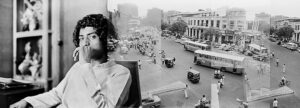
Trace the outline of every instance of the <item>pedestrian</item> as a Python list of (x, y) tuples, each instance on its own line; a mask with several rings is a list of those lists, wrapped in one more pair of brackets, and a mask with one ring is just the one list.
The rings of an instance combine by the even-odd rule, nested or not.
[(175, 66), (175, 61), (176, 61), (175, 57), (173, 57), (173, 63)]
[(186, 87), (184, 91), (185, 93), (185, 97), (187, 100), (188, 96), (187, 89), (188, 89), (188, 85), (186, 83)]
[(261, 70), (259, 65), (257, 65), (257, 75), (260, 76), (260, 72)]
[(279, 64), (279, 58), (276, 58), (276, 65), (278, 68)]
[(154, 54), (153, 59), (154, 64), (156, 64), (156, 56)]
[(223, 87), (224, 85), (224, 77), (226, 76), (222, 75), (220, 79), (220, 82)]
[(141, 69), (141, 61), (139, 59), (138, 64), (138, 68)]
[(217, 93), (219, 94), (221, 87), (220, 81), (218, 81), (217, 86)]
[(283, 68), (282, 71), (284, 75), (286, 72), (286, 66), (287, 65), (283, 64)]
[(176, 59), (174, 56), (173, 59), (174, 63)]
[(278, 101), (275, 97), (273, 103), (273, 108), (278, 108)]

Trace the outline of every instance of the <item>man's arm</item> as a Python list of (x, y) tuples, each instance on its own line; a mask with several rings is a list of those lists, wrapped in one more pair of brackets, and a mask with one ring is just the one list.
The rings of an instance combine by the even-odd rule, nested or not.
[(76, 69), (77, 66), (78, 68), (79, 63), (75, 63), (71, 68), (67, 74), (66, 75), (64, 79), (54, 88), (48, 92), (41, 94), (35, 96), (27, 97), (24, 99), (22, 99), (29, 103), (34, 107), (41, 108), (47, 107), (51, 107), (56, 105), (60, 103), (61, 103), (61, 98), (65, 90), (66, 85), (68, 84), (68, 80), (74, 69)]

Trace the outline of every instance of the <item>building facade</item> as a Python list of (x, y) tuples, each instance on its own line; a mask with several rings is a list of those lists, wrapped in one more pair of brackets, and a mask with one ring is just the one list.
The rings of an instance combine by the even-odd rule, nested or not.
[[(209, 40), (213, 42), (221, 43), (228, 42), (235, 42), (236, 40), (236, 35), (240, 32), (246, 29), (247, 22), (246, 19), (246, 11), (243, 9), (236, 8), (232, 8), (230, 9), (226, 9), (213, 11), (211, 10), (201, 11), (194, 13), (194, 15), (188, 17), (184, 17), (185, 20), (188, 25), (188, 27), (185, 34), (188, 37), (196, 39), (203, 41), (204, 40)], [(206, 36), (202, 35), (207, 29), (212, 29), (220, 32), (222, 34), (220, 35)]]
[(255, 18), (253, 23), (252, 30), (261, 31), (265, 30), (264, 29), (264, 27), (269, 26), (270, 26), (271, 16), (272, 15), (263, 12), (261, 13), (255, 14)]
[(300, 18), (285, 18), (287, 19), (283, 19), (275, 21), (275, 25), (274, 25), (275, 27), (273, 28), (280, 29), (282, 27), (290, 26), (291, 27), (295, 30), (294, 31), (293, 35), (291, 39), (293, 40), (291, 41), (300, 42)]

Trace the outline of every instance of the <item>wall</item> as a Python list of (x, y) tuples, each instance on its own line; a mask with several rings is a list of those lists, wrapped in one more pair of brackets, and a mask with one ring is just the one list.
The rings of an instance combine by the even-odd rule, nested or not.
[(79, 20), (85, 16), (89, 14), (96, 13), (104, 13), (108, 18), (107, 5), (107, 0), (62, 0), (61, 3), (61, 19), (60, 32), (61, 38), (63, 42), (63, 45), (61, 49), (62, 50), (61, 54), (61, 72), (60, 79), (62, 79), (67, 72), (74, 63), (73, 61), (72, 54), (75, 47), (73, 43), (72, 35), (77, 22)]
[(13, 73), (12, 69), (13, 67), (13, 45), (13, 30), (12, 26), (13, 12), (13, 0), (0, 0), (0, 14), (1, 12), (0, 21), (0, 77), (8, 77), (6, 78), (12, 77)]

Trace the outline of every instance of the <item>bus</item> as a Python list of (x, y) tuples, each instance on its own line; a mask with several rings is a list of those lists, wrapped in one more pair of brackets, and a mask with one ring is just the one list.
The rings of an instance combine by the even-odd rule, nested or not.
[(199, 65), (205, 66), (217, 69), (219, 69), (222, 71), (231, 72), (236, 74), (240, 74), (240, 75), (244, 73), (244, 62), (245, 58), (243, 57), (233, 55), (222, 53), (215, 52), (202, 50), (197, 50), (193, 53), (195, 54), (194, 59), (194, 63), (198, 64)]
[(184, 49), (189, 51), (193, 51), (193, 52), (199, 49), (204, 50), (211, 50), (211, 46), (207, 44), (201, 43), (190, 41), (185, 41), (184, 44)]
[(260, 54), (258, 55), (263, 54), (267, 54), (268, 52), (267, 48), (260, 46), (256, 44), (249, 44), (248, 47), (249, 50), (255, 54)]

